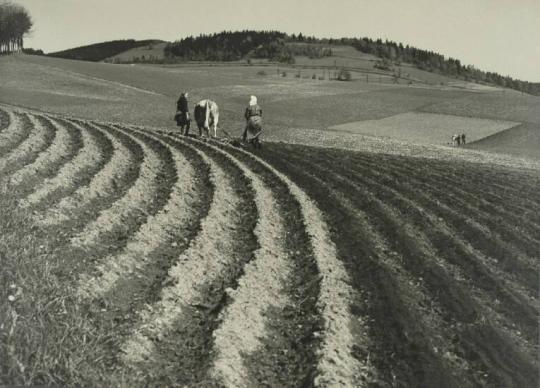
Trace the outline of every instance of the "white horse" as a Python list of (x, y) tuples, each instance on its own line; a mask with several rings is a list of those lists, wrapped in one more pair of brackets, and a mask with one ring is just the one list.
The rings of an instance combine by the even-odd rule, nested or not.
[(203, 128), (206, 133), (207, 137), (210, 137), (209, 131), (210, 127), (213, 127), (214, 133), (214, 137), (217, 137), (217, 129), (219, 118), (219, 109), (217, 104), (209, 99), (205, 99), (198, 102), (195, 107), (194, 112), (194, 117), (198, 127), (199, 131), (199, 135), (202, 136)]

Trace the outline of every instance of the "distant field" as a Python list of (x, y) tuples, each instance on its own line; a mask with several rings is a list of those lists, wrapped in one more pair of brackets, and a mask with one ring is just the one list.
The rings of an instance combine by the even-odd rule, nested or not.
[[(266, 137), (278, 140), (298, 139), (309, 130), (323, 131), (330, 127), (365, 120), (377, 120), (411, 112), (440, 113), (440, 122), (432, 121), (433, 129), (408, 126), (411, 133), (397, 138), (423, 141), (426, 131), (446, 130), (448, 126), (446, 115), (525, 123), (540, 123), (540, 98), (508, 91), (468, 90), (461, 84), (457, 87), (414, 84), (409, 86), (359, 80), (346, 82), (311, 79), (311, 75), (316, 69), (295, 69), (279, 66), (249, 66), (238, 64), (219, 66), (189, 64), (168, 66), (132, 65), (117, 65), (28, 56), (0, 57), (3, 74), (7, 75), (0, 87), (0, 101), (91, 119), (126, 122), (174, 129), (173, 119), (176, 99), (181, 91), (190, 91), (192, 103), (204, 98), (211, 98), (219, 104), (221, 112), (220, 124), (230, 135), (239, 136), (244, 126), (243, 111), (251, 93), (257, 95), (264, 111)], [(472, 127), (467, 133), (470, 140), (490, 134), (479, 127)], [(497, 145), (498, 152), (520, 153), (511, 143), (506, 151), (503, 143)], [(432, 140), (439, 144), (445, 144), (448, 136), (445, 131)], [(336, 134), (329, 133), (326, 137), (332, 145), (343, 143), (340, 139), (332, 139)], [(455, 123), (459, 127), (447, 129), (450, 133), (462, 132), (462, 123)], [(299, 71), (309, 79), (294, 77)], [(532, 150), (538, 143), (527, 143)], [(416, 139), (415, 131), (419, 131), (421, 139)], [(287, 71), (287, 77), (280, 76), (282, 71)], [(388, 132), (377, 135), (389, 136)], [(361, 53), (353, 51), (362, 59)]]
[(408, 112), (377, 120), (367, 120), (343, 124), (331, 127), (331, 130), (382, 137), (417, 143), (434, 144), (449, 144), (452, 135), (465, 133), (469, 143), (519, 125), (519, 123), (505, 121), (473, 118), (439, 114)]

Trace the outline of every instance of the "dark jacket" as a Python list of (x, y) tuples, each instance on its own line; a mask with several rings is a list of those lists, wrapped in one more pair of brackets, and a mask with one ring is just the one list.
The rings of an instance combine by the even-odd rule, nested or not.
[(249, 120), (250, 117), (258, 116), (262, 116), (262, 110), (258, 104), (257, 105), (249, 106), (246, 108), (245, 115), (246, 120)]
[(188, 112), (188, 103), (187, 98), (183, 95), (181, 95), (177, 102), (177, 110), (183, 112)]

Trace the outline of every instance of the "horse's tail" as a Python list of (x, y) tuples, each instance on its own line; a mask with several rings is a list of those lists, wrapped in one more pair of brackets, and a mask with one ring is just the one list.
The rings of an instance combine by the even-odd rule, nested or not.
[(210, 108), (210, 104), (209, 100), (206, 100), (206, 105), (205, 120), (204, 127), (207, 129), (209, 129), (209, 124)]

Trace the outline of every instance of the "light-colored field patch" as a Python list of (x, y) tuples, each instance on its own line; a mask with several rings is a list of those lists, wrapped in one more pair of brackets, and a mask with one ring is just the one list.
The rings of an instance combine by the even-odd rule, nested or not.
[(520, 124), (516, 122), (465, 117), (450, 115), (427, 113), (408, 112), (377, 120), (367, 120), (342, 124), (330, 127), (329, 130), (381, 137), (387, 137), (393, 139), (415, 143), (428, 144), (448, 144), (453, 134), (466, 134), (467, 142), (472, 142)]

